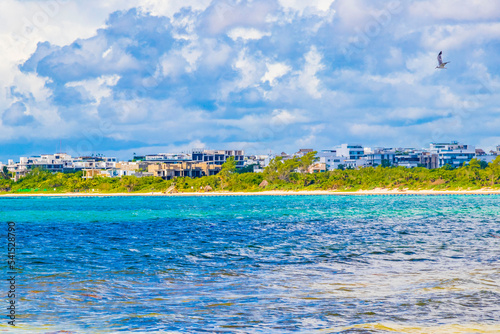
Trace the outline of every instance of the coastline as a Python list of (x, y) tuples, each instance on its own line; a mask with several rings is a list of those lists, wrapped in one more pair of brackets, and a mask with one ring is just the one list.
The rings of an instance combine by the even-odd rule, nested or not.
[(0, 198), (5, 197), (9, 198), (16, 197), (106, 197), (127, 196), (146, 197), (144, 196), (165, 197), (183, 197), (212, 196), (291, 196), (304, 195), (308, 196), (321, 195), (339, 195), (343, 196), (350, 195), (360, 196), (367, 195), (373, 196), (390, 195), (483, 195), (500, 195), (500, 189), (494, 190), (488, 188), (475, 190), (411, 190), (389, 189), (379, 189), (370, 190), (346, 191), (316, 190), (293, 191), (275, 190), (255, 192), (222, 192), (218, 191), (210, 192), (191, 192), (168, 194), (161, 192), (135, 193), (101, 193), (97, 192), (61, 193), (52, 193), (20, 194), (10, 193), (0, 194)]

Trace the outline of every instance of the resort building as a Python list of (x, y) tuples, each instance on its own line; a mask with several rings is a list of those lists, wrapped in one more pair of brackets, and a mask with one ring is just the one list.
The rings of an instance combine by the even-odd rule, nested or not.
[(215, 175), (221, 170), (221, 166), (204, 162), (200, 163), (190, 161), (192, 162), (185, 162), (172, 164), (162, 163), (157, 163), (148, 165), (148, 172), (154, 176), (162, 178), (168, 180), (172, 179), (176, 177), (198, 177)]
[(449, 143), (431, 143), (429, 151), (432, 154), (436, 154), (438, 160), (437, 164), (437, 168), (449, 165), (455, 168), (467, 163), (476, 156), (475, 146), (469, 145), (461, 144), (456, 141)]
[(191, 154), (183, 153), (158, 153), (160, 154), (145, 155), (142, 160), (148, 162), (155, 162), (174, 163), (178, 163), (190, 161), (192, 160), (192, 156)]
[(420, 166), (420, 157), (424, 151), (418, 150), (411, 148), (399, 148), (395, 150), (396, 154), (394, 158), (394, 165), (409, 168), (414, 168)]
[(380, 166), (391, 166), (395, 164), (395, 159), (396, 153), (394, 149), (390, 148), (375, 148), (373, 151), (365, 155), (368, 167), (369, 166), (375, 167)]
[(343, 144), (336, 148), (337, 156), (342, 156), (347, 158), (351, 160), (355, 160), (364, 157), (365, 154), (363, 146), (358, 144)]
[(438, 168), (438, 156), (439, 155), (428, 152), (423, 152), (419, 157), (420, 163), (419, 161), (419, 165), (428, 169), (433, 169)]
[(193, 149), (191, 158), (193, 162), (204, 162), (208, 164), (217, 165), (221, 166), (222, 164), (226, 162), (229, 157), (234, 157), (237, 167), (244, 167), (244, 150), (213, 150), (197, 149)]
[(301, 158), (302, 157), (309, 153), (313, 152), (315, 150), (311, 149), (300, 149), (299, 151), (293, 154), (293, 156)]
[(337, 152), (334, 148), (333, 150), (323, 150), (318, 153), (317, 153), (316, 157), (320, 158), (319, 159), (318, 162), (324, 164), (325, 164), (325, 166), (326, 170), (331, 171), (337, 169), (342, 168), (342, 166), (345, 166), (346, 157), (339, 156), (338, 157)]
[(326, 172), (327, 170), (327, 168), (325, 163), (314, 163), (316, 164), (312, 164), (307, 170), (307, 173), (313, 174), (311, 173)]

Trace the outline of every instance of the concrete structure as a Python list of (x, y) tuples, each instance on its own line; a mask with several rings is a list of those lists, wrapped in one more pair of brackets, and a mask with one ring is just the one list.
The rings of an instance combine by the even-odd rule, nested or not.
[(399, 148), (395, 150), (396, 154), (394, 158), (394, 165), (409, 168), (414, 168), (420, 166), (421, 162), (420, 163), (420, 158), (424, 151), (407, 148), (403, 149)]
[(124, 176), (138, 176), (136, 171), (127, 170), (115, 169), (102, 170), (94, 169), (85, 169), (87, 170), (83, 170), (84, 174), (83, 178), (92, 178), (96, 176), (103, 177), (120, 177), (120, 178)]
[(360, 158), (364, 157), (365, 154), (363, 146), (358, 144), (343, 144), (336, 148), (337, 156), (342, 156), (352, 160), (360, 159)]
[(148, 165), (148, 172), (154, 176), (162, 178), (168, 180), (172, 179), (176, 177), (198, 177), (215, 175), (221, 170), (221, 166), (204, 162), (202, 163), (194, 162), (185, 162), (173, 164), (161, 163), (157, 163)]
[(394, 149), (390, 148), (375, 148), (373, 151), (365, 155), (368, 167), (369, 166), (375, 167), (380, 166), (390, 166), (395, 165), (395, 159), (396, 153)]
[(461, 144), (456, 141), (449, 143), (431, 143), (429, 151), (432, 154), (437, 154), (438, 158), (438, 162), (437, 167), (442, 167), (446, 165), (449, 165), (455, 168), (467, 163), (475, 157), (476, 153), (474, 145), (469, 145)]
[(339, 168), (348, 169), (356, 169), (369, 166), (368, 165), (368, 162), (366, 158), (360, 158), (356, 159), (345, 159), (343, 163), (344, 164), (339, 165)]
[(160, 153), (158, 154), (146, 155), (143, 157), (143, 161), (150, 162), (155, 162), (176, 163), (191, 161), (192, 160), (192, 156), (191, 154), (183, 153)]
[(220, 166), (227, 161), (228, 157), (234, 157), (237, 167), (244, 167), (244, 151), (240, 150), (213, 150), (197, 149), (193, 149), (192, 154), (192, 162), (204, 162), (208, 164), (216, 165)]
[(293, 154), (293, 156), (301, 158), (302, 157), (309, 153), (313, 152), (315, 150), (311, 149), (300, 149), (299, 151)]
[(326, 164), (324, 163), (319, 163), (319, 162), (312, 165), (307, 169), (307, 173), (311, 173), (326, 172), (327, 170)]
[(435, 154), (428, 152), (423, 152), (419, 157), (420, 162), (419, 163), (420, 166), (430, 169), (433, 169), (438, 168), (438, 163), (439, 165), (438, 159), (438, 155), (434, 153)]
[(338, 157), (337, 152), (334, 148), (333, 150), (323, 150), (319, 152), (316, 156), (319, 158), (318, 162), (321, 163), (325, 164), (325, 166), (326, 170), (331, 171), (337, 169), (338, 169), (343, 166), (345, 166), (346, 157), (339, 156)]
[(144, 171), (148, 170), (148, 166), (153, 163), (151, 162), (141, 161), (138, 161), (134, 162), (120, 162), (116, 163), (115, 168), (120, 170), (133, 171)]

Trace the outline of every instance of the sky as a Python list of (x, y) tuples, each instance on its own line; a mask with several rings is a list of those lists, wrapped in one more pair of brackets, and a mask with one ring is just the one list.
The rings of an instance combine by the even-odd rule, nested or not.
[[(74, 155), (101, 154), (129, 160), (134, 153), (189, 152), (194, 148), (223, 149), (241, 149), (250, 154), (297, 152), (300, 148), (329, 149), (343, 143), (358, 143), (370, 147), (428, 147), (429, 143), (456, 140), (488, 150), (500, 144), (500, 2), (496, 0), (394, 0), (106, 0), (2, 0), (0, 22), (0, 161), (31, 155), (64, 152)], [(439, 51), (449, 63), (444, 70), (436, 69)]]

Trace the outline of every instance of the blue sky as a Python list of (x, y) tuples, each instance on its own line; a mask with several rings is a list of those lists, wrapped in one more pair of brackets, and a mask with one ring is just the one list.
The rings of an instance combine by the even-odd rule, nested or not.
[[(202, 147), (217, 149), (243, 149), (249, 153), (294, 152), (301, 148), (327, 149), (344, 142), (355, 142), (370, 147), (427, 147), (430, 142), (458, 140), (489, 150), (500, 143), (500, 2), (492, 0), (393, 1), (365, 0), (220, 0), (156, 1), (152, 0), (72, 1), (63, 0), (33, 1), (3, 0), (0, 16), (0, 86), (0, 162), (23, 155), (64, 151), (73, 155), (102, 153), (125, 159), (136, 153), (179, 152)], [(444, 61), (451, 61), (447, 70), (436, 70), (436, 56), (442, 49)]]

